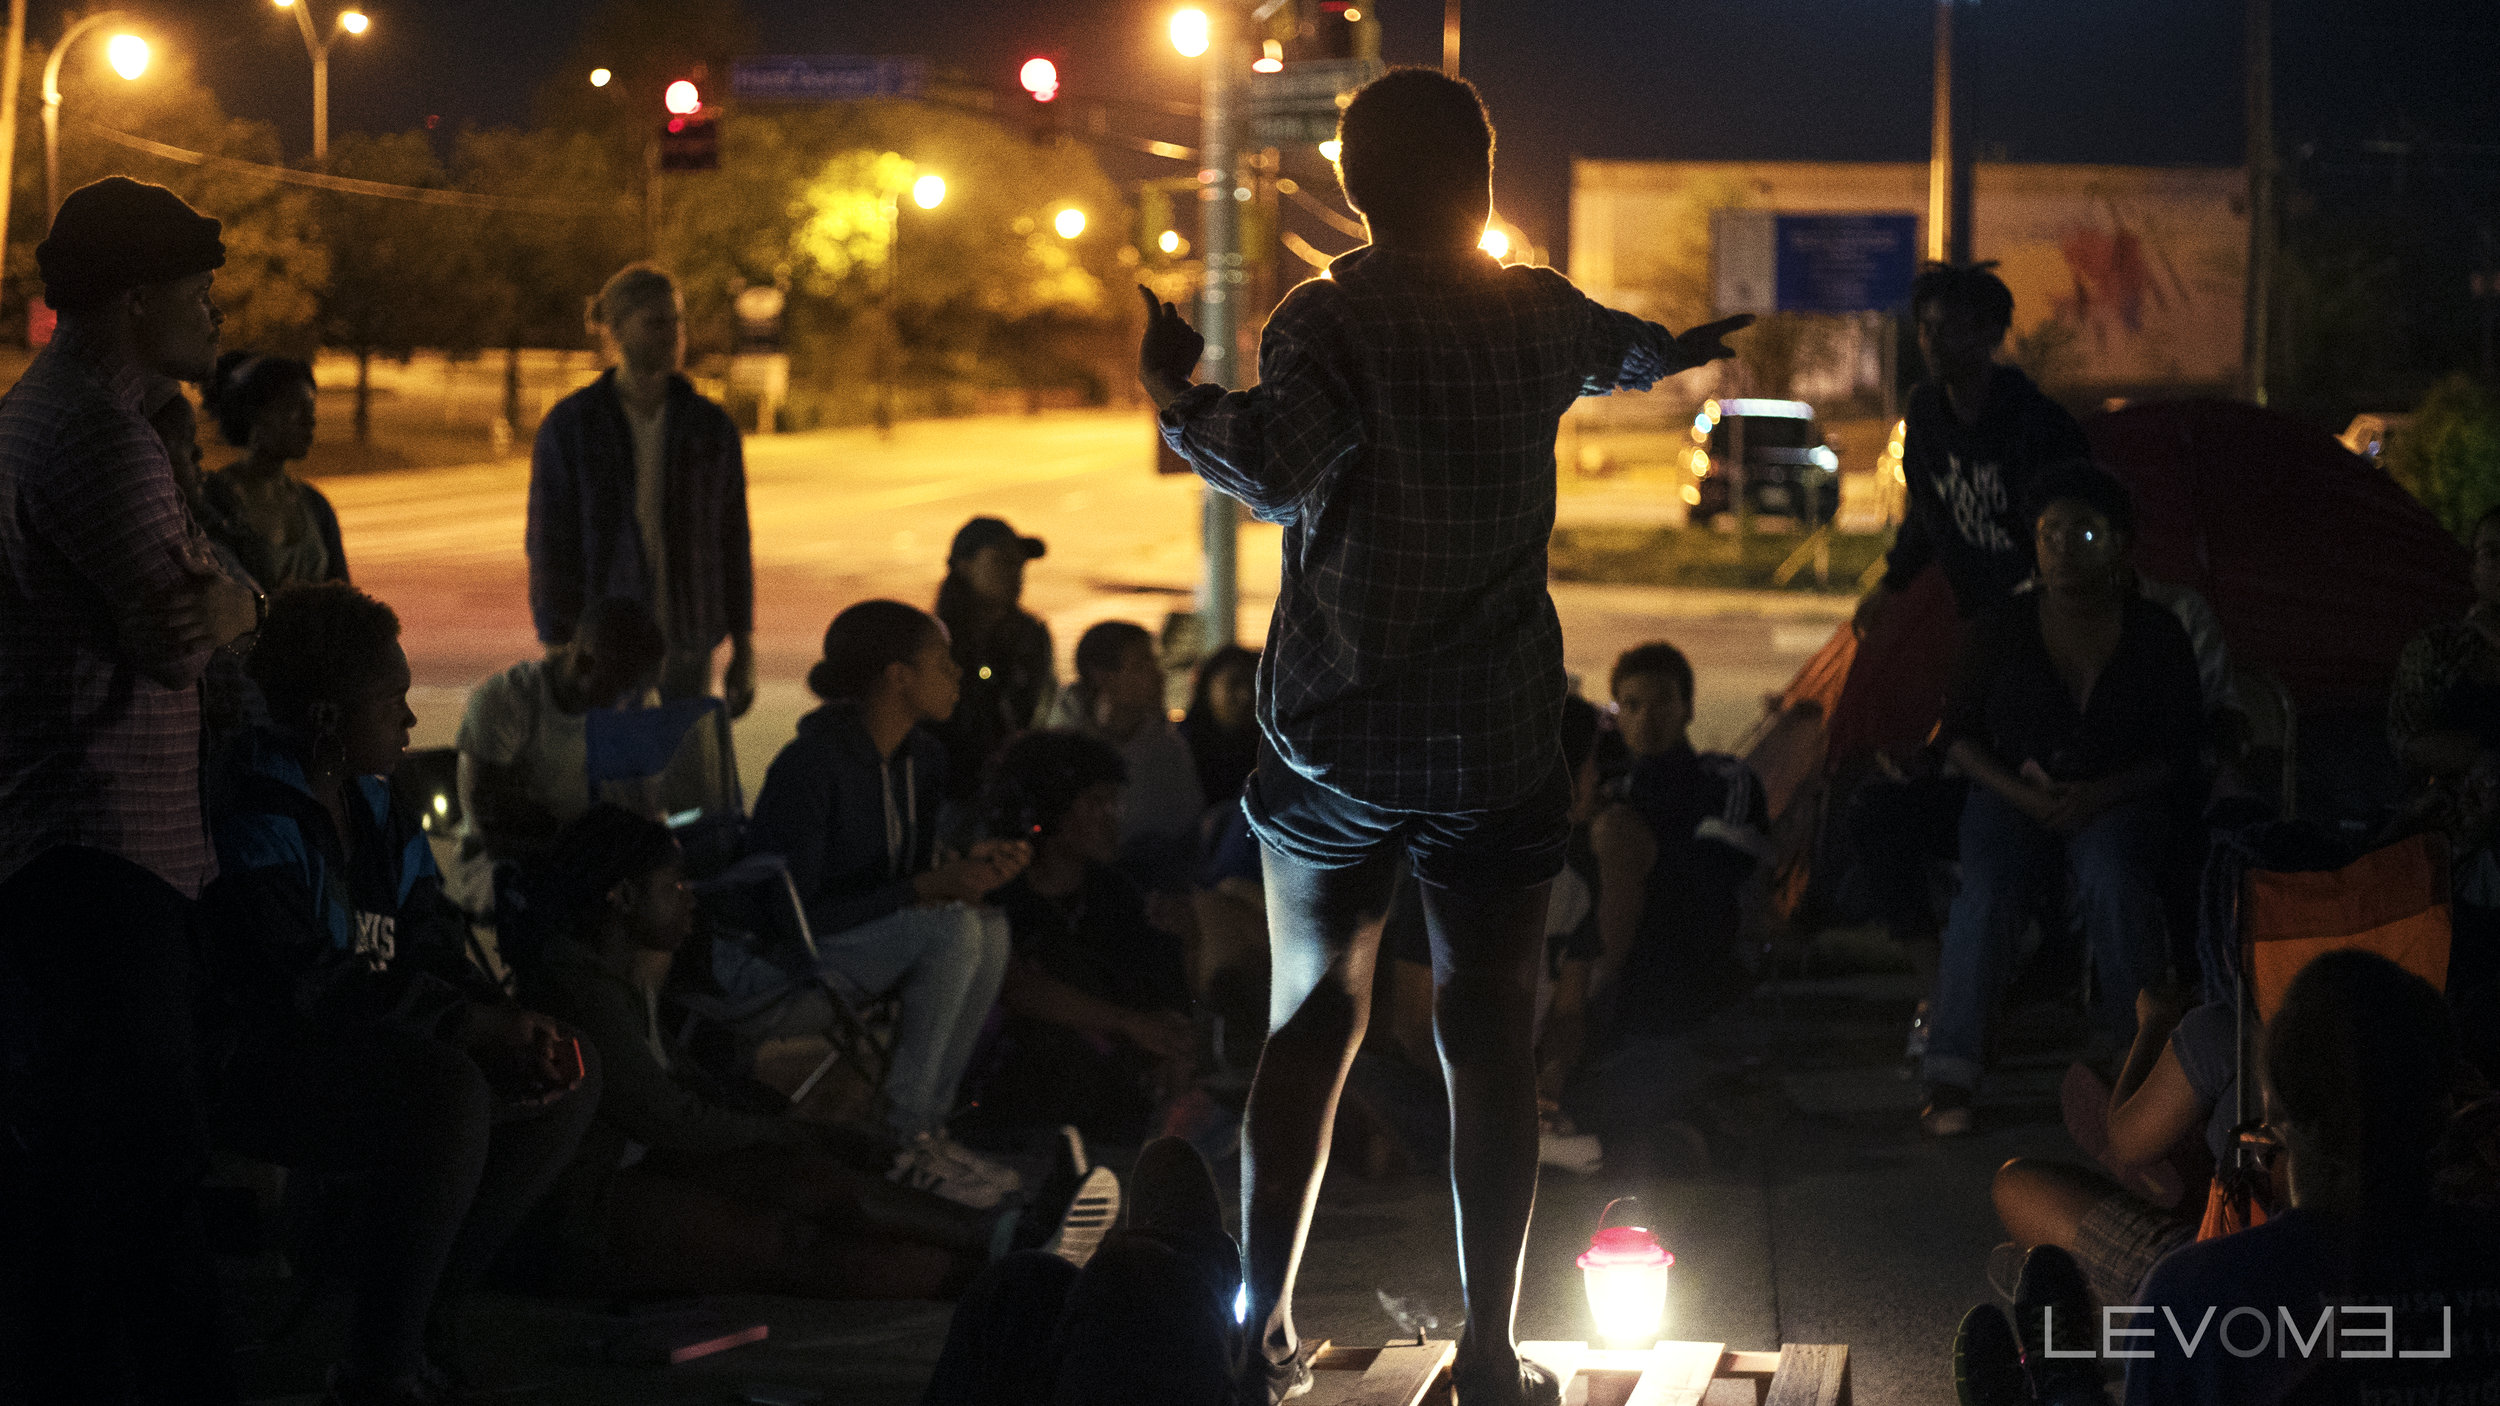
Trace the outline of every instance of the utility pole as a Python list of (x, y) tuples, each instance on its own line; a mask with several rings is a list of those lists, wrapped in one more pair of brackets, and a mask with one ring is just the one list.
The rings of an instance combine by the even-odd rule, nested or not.
[(1461, 37), (1461, 0), (1444, 0), (1444, 20), (1442, 34), (1442, 46), (1443, 50), (1442, 71), (1446, 77), (1455, 78), (1460, 77)]
[[(1199, 313), (1208, 380), (1235, 389), (1246, 384), (1247, 372), (1238, 365), (1237, 308), (1245, 290), (1245, 272), (1239, 246), (1241, 189), (1235, 151), (1235, 108), (1239, 77), (1249, 63), (1241, 16), (1228, 5), (1208, 6), (1212, 34), (1203, 72), (1200, 193), (1204, 274)], [(1199, 597), (1202, 649), (1209, 653), (1237, 640), (1239, 504), (1209, 483), (1202, 487), (1202, 579)]]
[(2270, 316), (2277, 237), (2275, 224), (2276, 184), (2271, 81), (2271, 0), (2249, 0), (2245, 36), (2248, 210), (2249, 218), (2246, 290), (2244, 296), (2244, 350), (2249, 398), (2261, 407), (2267, 404), (2271, 345)]
[(18, 101), (26, 23), (26, 0), (10, 0), (5, 52), (0, 54), (0, 257), (5, 255), (16, 142)]

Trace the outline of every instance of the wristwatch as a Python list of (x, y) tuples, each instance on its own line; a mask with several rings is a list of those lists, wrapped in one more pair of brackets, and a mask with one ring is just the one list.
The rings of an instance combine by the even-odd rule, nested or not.
[(268, 613), (267, 595), (256, 586), (250, 587), (254, 598), (255, 618), (251, 630), (228, 641), (221, 647), (237, 658), (247, 658), (256, 645), (259, 633), (266, 624)]

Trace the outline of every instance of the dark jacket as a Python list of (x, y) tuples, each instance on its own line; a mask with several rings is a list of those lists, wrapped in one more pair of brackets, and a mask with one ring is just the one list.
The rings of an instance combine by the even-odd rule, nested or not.
[(977, 794), (985, 765), (1014, 738), (1039, 724), (1042, 711), (1052, 702), (1057, 691), (1052, 637), (1045, 622), (1020, 609), (1009, 612), (984, 630), (972, 629), (947, 603), (942, 590), (940, 614), (952, 634), (952, 651), (962, 672), (960, 700), (951, 716), (933, 729), (958, 767), (947, 783), (950, 797), (967, 802)]
[(753, 630), (753, 583), (742, 443), (735, 422), (680, 375), (671, 379), (665, 422), (666, 601), (654, 600), (636, 514), (636, 469), (631, 436), (612, 370), (556, 404), (539, 427), (533, 451), (526, 535), (532, 613), (538, 636), (548, 646), (569, 642), (579, 618), (592, 602), (611, 595), (637, 598), (652, 607), (672, 647), (702, 649)]
[(2090, 446), (2074, 417), (2047, 396), (2020, 370), (2001, 365), (1994, 370), (1980, 420), (1966, 426), (1953, 411), (1941, 386), (1930, 382), (1916, 387), (1907, 407), (1903, 467), (1906, 482), (1905, 517), (1888, 556), (1884, 584), (1904, 589), (1932, 560), (1942, 569), (1963, 618), (1977, 618), (2004, 600), (2034, 569), (2029, 495), (2042, 469), (2089, 456)]
[(1741, 758), (1684, 747), (1639, 761), (1615, 789), (1616, 797), (1642, 818), (1654, 837), (1658, 854), (1648, 875), (1637, 940), (1626, 961), (1615, 1015), (1617, 1035), (1628, 1037), (1680, 1033), (1706, 1020), (1744, 981), (1737, 950), (1742, 927), (1741, 889), (1769, 852), (1767, 806), (1760, 782)]
[(2042, 596), (2034, 592), (2016, 597), (1977, 623), (1963, 640), (1942, 717), (1942, 743), (1970, 740), (2011, 770), (2033, 761), (2056, 781), (2078, 783), (2112, 776), (2150, 759), (2169, 766), (2174, 789), (2188, 787), (2197, 777), (2205, 722), (2195, 658), (2184, 629), (2170, 611), (2134, 595), (2125, 599), (2119, 641), (2079, 710), (2047, 652), (2040, 619)]
[[(912, 879), (933, 866), (948, 762), (946, 748), (924, 728), (914, 727), (889, 759), (880, 758), (853, 702), (830, 702), (800, 719), (796, 736), (771, 763), (750, 824), (749, 851), (784, 855), (814, 933), (822, 938), (884, 917), (916, 901)], [(899, 849), (889, 849), (888, 798), (900, 829)]]
[(501, 990), (469, 959), (465, 921), (446, 897), (424, 833), (392, 801), (387, 783), (378, 777), (358, 777), (348, 820), (359, 833), (352, 857), (278, 734), (263, 728), (242, 736), (230, 756), (212, 828), (221, 873), (203, 895), (216, 997), (211, 1025), (266, 1034), (291, 1022), (327, 1030), (392, 1025), (450, 1040), (460, 1036), (470, 1004), (502, 1002)]

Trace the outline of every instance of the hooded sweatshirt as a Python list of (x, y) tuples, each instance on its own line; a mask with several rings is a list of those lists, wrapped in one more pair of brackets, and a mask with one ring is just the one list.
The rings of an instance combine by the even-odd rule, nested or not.
[(814, 934), (825, 937), (881, 919), (918, 901), (912, 880), (934, 865), (941, 806), (946, 794), (946, 749), (927, 729), (915, 725), (889, 757), (880, 757), (854, 702), (835, 700), (801, 718), (796, 736), (772, 762), (749, 824), (749, 851), (783, 855)]

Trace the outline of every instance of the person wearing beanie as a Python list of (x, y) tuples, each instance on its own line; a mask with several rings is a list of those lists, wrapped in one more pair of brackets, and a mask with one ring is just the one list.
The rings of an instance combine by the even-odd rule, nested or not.
[(213, 368), (221, 319), (210, 290), (225, 256), (218, 223), (164, 188), (115, 176), (69, 194), (36, 256), (59, 329), (0, 405), (0, 776), (0, 993), (0, 1061), (12, 1070), (1, 1114), (27, 1156), (0, 1218), (13, 1263), (0, 1288), (0, 1323), (23, 1350), (0, 1353), (0, 1400), (117, 1400), (108, 1383), (128, 1377), (143, 1400), (234, 1401), (212, 1261), (200, 1232), (196, 1185), (205, 1167), (205, 1133), (192, 1028), (191, 906), (215, 868), (200, 803), (200, 681), (212, 652), (247, 637), (260, 617), (256, 591), (225, 576), (186, 511), (162, 442), (143, 414), (156, 378), (199, 380)]
[[(579, 1028), (598, 1053), (605, 1080), (599, 1114), (556, 1195), (558, 1232), (580, 1272), (606, 1293), (765, 1292), (844, 1300), (947, 1297), (1016, 1237), (1019, 1207), (973, 1209), (881, 1178), (893, 1145), (874, 1133), (789, 1116), (787, 1101), (769, 1089), (710, 1071), (671, 1035), (677, 1024), (662, 1012), (670, 972), (693, 929), (694, 911), (678, 846), (665, 824), (603, 802), (568, 823), (524, 882), (558, 934), (525, 990), (533, 1003)], [(645, 1150), (630, 1167), (623, 1164), (629, 1144)]]
[(989, 896), (1021, 873), (1032, 854), (1022, 837), (988, 835), (959, 856), (942, 852), (937, 838), (949, 755), (928, 727), (957, 707), (960, 677), (943, 627), (930, 615), (898, 601), (872, 600), (851, 605), (832, 620), (808, 685), (825, 703), (799, 721), (797, 735), (772, 762), (755, 807), (748, 839), (752, 851), (783, 855), (815, 939), (820, 971), (869, 998), (899, 992), (902, 1009), (883, 1095), (890, 1129), (903, 1145), (894, 1178), (973, 1205), (993, 1204), (1021, 1184), (1015, 1173), (963, 1149), (947, 1134), (947, 1123), (1010, 960), (1010, 924)]
[(571, 641), (589, 604), (610, 595), (637, 598), (653, 612), (668, 642), (660, 689), (670, 700), (710, 695), (714, 654), (725, 639), (731, 648), (719, 685), (732, 717), (743, 716), (754, 701), (753, 580), (742, 442), (736, 422), (683, 375), (682, 299), (668, 273), (640, 262), (617, 272), (589, 304), (588, 321), (614, 363), (595, 382), (558, 402), (541, 423), (533, 448), (526, 534), (532, 614), (540, 642), (552, 650)]

